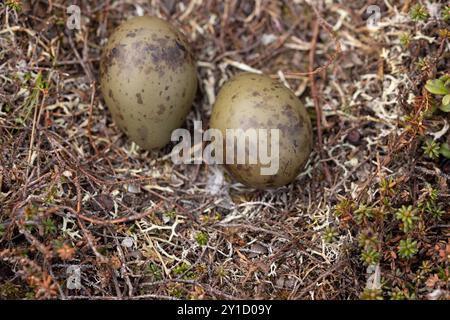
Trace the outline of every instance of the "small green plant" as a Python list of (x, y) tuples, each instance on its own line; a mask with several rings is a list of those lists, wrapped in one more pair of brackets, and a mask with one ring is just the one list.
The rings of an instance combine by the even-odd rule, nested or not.
[(208, 242), (208, 234), (203, 232), (200, 232), (196, 234), (195, 239), (198, 244), (198, 245), (202, 246), (206, 246)]
[(26, 294), (25, 290), (20, 286), (12, 283), (8, 281), (0, 283), (0, 298), (1, 300), (14, 299), (23, 299)]
[(3, 224), (0, 224), (0, 238), (2, 238), (4, 234), (5, 230), (5, 228)]
[(440, 280), (441, 279), (442, 281), (449, 282), (450, 280), (450, 273), (448, 269), (448, 266), (447, 268), (443, 267), (439, 267), (437, 271), (437, 274)]
[(435, 204), (426, 203), (425, 211), (431, 215), (434, 219), (441, 220), (445, 212), (444, 210)]
[(183, 289), (176, 285), (169, 288), (168, 287), (168, 292), (170, 296), (172, 296), (178, 299), (185, 299), (185, 295), (186, 295)]
[(450, 149), (448, 144), (446, 143), (442, 143), (442, 144), (434, 140), (428, 139), (427, 139), (422, 147), (422, 151), (423, 150), (425, 155), (431, 159), (434, 160), (438, 159), (440, 155), (444, 156), (446, 158), (450, 159)]
[(409, 33), (402, 33), (400, 36), (399, 41), (400, 39), (400, 44), (404, 47), (408, 47), (411, 42), (412, 38), (411, 34)]
[(396, 219), (401, 221), (403, 225), (403, 230), (405, 233), (410, 231), (414, 228), (416, 223), (419, 219), (420, 218), (416, 215), (417, 211), (413, 209), (412, 205), (408, 205), (410, 206), (403, 206), (399, 209), (398, 210), (395, 215)]
[(176, 211), (169, 211), (164, 213), (163, 212), (163, 216), (164, 216), (169, 219), (173, 219), (172, 220), (176, 218)]
[(182, 276), (185, 279), (191, 280), (197, 278), (192, 270), (190, 270), (191, 266), (184, 262), (178, 265), (173, 269), (173, 273), (178, 276)]
[(345, 198), (341, 200), (340, 201), (340, 202), (336, 204), (335, 209), (335, 213), (337, 217), (342, 217), (351, 214), (355, 208), (355, 204), (352, 200)]
[(49, 89), (49, 83), (42, 79), (42, 76), (38, 78), (37, 81), (36, 86), (37, 84), (37, 88), (43, 91), (45, 91)]
[(432, 270), (432, 265), (431, 261), (427, 260), (424, 260), (419, 268), (421, 273), (425, 275), (431, 272)]
[(46, 219), (42, 221), (42, 222), (44, 229), (44, 233), (48, 235), (49, 234), (55, 234), (57, 230), (57, 228), (54, 221), (50, 218), (50, 217)]
[(445, 5), (442, 11), (442, 16), (443, 20), (448, 21), (450, 21), (450, 5), (446, 5), (446, 7)]
[(17, 12), (21, 11), (22, 9), (21, 4), (19, 0), (7, 0), (6, 2), (6, 6), (10, 9), (15, 10)]
[(397, 287), (395, 287), (390, 293), (390, 299), (393, 300), (406, 300), (405, 292), (404, 291)]
[(393, 177), (386, 178), (382, 177), (379, 184), (381, 194), (384, 196), (390, 196), (394, 195), (394, 191), (395, 181)]
[(416, 68), (422, 71), (425, 71), (429, 66), (428, 62), (426, 58), (420, 57), (416, 63)]
[(412, 294), (411, 295), (407, 289), (400, 289), (399, 287), (395, 287), (390, 293), (389, 295), (391, 300), (411, 300), (416, 298), (414, 293)]
[(365, 230), (359, 235), (358, 239), (358, 243), (360, 247), (364, 249), (371, 248), (377, 248), (378, 244), (379, 240), (378, 242), (377, 234), (375, 234), (370, 230)]
[(443, 96), (441, 102), (439, 109), (444, 112), (450, 112), (450, 75), (447, 74), (437, 79), (428, 80), (425, 86), (425, 89), (432, 94), (440, 96)]
[(424, 21), (428, 20), (429, 16), (429, 14), (425, 6), (421, 4), (415, 4), (411, 9), (409, 13), (412, 20), (417, 21)]
[(48, 187), (47, 194), (45, 198), (45, 202), (48, 204), (49, 204), (53, 203), (55, 198), (57, 195), (58, 190), (56, 185), (52, 185)]
[(361, 204), (355, 212), (355, 219), (358, 224), (360, 224), (365, 220), (370, 219), (374, 217), (374, 209), (371, 207), (364, 204)]
[(363, 251), (361, 255), (361, 260), (367, 265), (374, 265), (378, 263), (380, 259), (380, 253), (377, 251), (371, 248), (368, 248)]
[(412, 258), (413, 256), (417, 254), (418, 250), (418, 243), (417, 241), (412, 239), (413, 238), (408, 238), (405, 240), (400, 240), (399, 249), (398, 253), (400, 257), (408, 259)]
[(221, 283), (227, 277), (228, 273), (228, 272), (224, 265), (220, 265), (215, 268), (214, 273), (217, 277)]
[(383, 300), (382, 290), (380, 289), (373, 289), (365, 288), (363, 292), (360, 297), (362, 301), (363, 300)]
[(427, 156), (431, 159), (436, 159), (439, 157), (439, 153), (440, 147), (439, 143), (433, 140), (429, 139), (428, 140), (427, 139), (422, 147), (422, 148), (426, 156)]
[(57, 19), (55, 23), (57, 26), (61, 26), (64, 27), (66, 24), (64, 20), (65, 19)]
[(158, 281), (162, 279), (162, 272), (159, 266), (152, 262), (146, 267), (145, 273), (151, 277), (154, 281)]
[(429, 214), (435, 219), (440, 220), (444, 214), (446, 212), (437, 203), (438, 193), (439, 191), (433, 188), (432, 188), (429, 184), (426, 189), (426, 195), (425, 199), (421, 200), (418, 205), (420, 209), (424, 211), (425, 213)]
[(328, 227), (324, 230), (323, 235), (323, 240), (328, 243), (332, 243), (332, 242), (336, 241), (337, 238), (339, 234), (335, 227)]

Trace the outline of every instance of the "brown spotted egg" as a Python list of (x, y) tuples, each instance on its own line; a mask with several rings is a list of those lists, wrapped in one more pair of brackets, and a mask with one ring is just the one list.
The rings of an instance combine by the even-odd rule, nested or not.
[[(219, 91), (211, 116), (210, 127), (219, 130), (223, 138), (224, 154), (237, 149), (238, 138), (245, 138), (248, 129), (261, 130), (268, 132), (273, 129), (278, 129), (279, 136), (278, 145), (278, 153), (273, 155), (272, 160), (278, 160), (278, 169), (270, 174), (262, 173), (261, 167), (272, 165), (268, 162), (263, 164), (260, 157), (253, 165), (249, 160), (250, 152), (261, 149), (276, 150), (272, 145), (272, 139), (260, 140), (256, 149), (251, 148), (248, 142), (244, 148), (246, 155), (246, 163), (238, 163), (236, 158), (230, 163), (224, 164), (233, 177), (240, 182), (249, 186), (260, 189), (274, 188), (286, 185), (293, 181), (302, 170), (310, 155), (313, 143), (311, 122), (306, 109), (292, 91), (279, 82), (267, 76), (253, 73), (242, 73), (229, 80)], [(227, 139), (227, 129), (234, 131), (238, 128), (242, 130), (235, 140)], [(232, 147), (226, 144), (234, 141)], [(266, 143), (261, 145), (261, 141)]]
[(117, 126), (126, 133), (129, 138), (145, 149), (161, 148), (170, 141), (172, 131), (182, 125), (191, 108), (197, 87), (196, 65), (190, 48), (186, 38), (183, 34), (168, 22), (157, 17), (145, 16), (132, 18), (119, 26), (111, 35), (103, 52), (100, 65), (100, 83), (103, 96)]

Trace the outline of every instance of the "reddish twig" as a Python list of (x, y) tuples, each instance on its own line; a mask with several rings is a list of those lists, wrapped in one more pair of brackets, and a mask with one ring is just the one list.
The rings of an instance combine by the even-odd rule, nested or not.
[(82, 213), (77, 211), (70, 207), (66, 206), (61, 206), (60, 208), (64, 209), (69, 211), (81, 219), (87, 222), (98, 225), (111, 225), (125, 223), (141, 219), (153, 213), (162, 206), (162, 201), (155, 206), (149, 210), (141, 213), (136, 213), (130, 216), (113, 219), (108, 220), (102, 219), (93, 218), (86, 216)]
[[(311, 43), (311, 48), (309, 54), (309, 80), (311, 84), (311, 89), (312, 97), (314, 102), (316, 113), (316, 119), (319, 151), (322, 159), (324, 159), (323, 148), (322, 123), (321, 125), (322, 115), (322, 109), (319, 101), (317, 89), (315, 81), (315, 74), (313, 73), (315, 60), (315, 51), (317, 43), (317, 39), (319, 34), (319, 20), (317, 19), (313, 21), (313, 37)], [(326, 177), (327, 181), (331, 184), (331, 176), (327, 165), (324, 161), (324, 170)]]
[[(318, 29), (319, 25), (323, 27), (332, 38), (335, 43), (336, 52), (332, 54), (328, 60), (324, 65), (314, 69), (309, 68), (309, 72), (286, 72), (285, 75), (289, 77), (296, 77), (309, 76), (317, 74), (321, 72), (327, 68), (336, 61), (337, 57), (341, 54), (342, 51), (340, 43), (337, 38), (337, 36), (330, 25), (323, 19), (317, 9), (313, 6), (311, 6), (315, 13), (317, 18), (314, 22), (316, 24)], [(315, 48), (317, 42), (316, 38), (313, 43), (314, 44), (314, 48), (310, 48), (311, 52), (315, 53)], [(317, 38), (318, 34), (314, 37)], [(314, 25), (314, 29), (317, 28)]]

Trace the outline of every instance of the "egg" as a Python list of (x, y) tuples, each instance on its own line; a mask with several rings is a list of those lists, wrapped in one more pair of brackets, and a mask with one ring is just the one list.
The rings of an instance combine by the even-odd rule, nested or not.
[(190, 111), (197, 89), (197, 82), (196, 65), (191, 49), (185, 36), (168, 22), (156, 17), (144, 16), (132, 18), (121, 24), (110, 36), (102, 54), (100, 65), (100, 84), (102, 94), (116, 124), (130, 139), (144, 149), (156, 149), (165, 146), (170, 140), (172, 131), (182, 125)]
[[(274, 188), (286, 185), (293, 181), (302, 170), (310, 155), (313, 143), (311, 122), (308, 114), (304, 106), (292, 91), (279, 82), (265, 75), (250, 73), (243, 73), (236, 76), (224, 84), (218, 94), (211, 113), (210, 128), (219, 130), (223, 138), (224, 154), (234, 153), (234, 157), (230, 156), (233, 161), (227, 161), (224, 166), (236, 180), (248, 186), (260, 189)], [(236, 150), (239, 137), (242, 138), (249, 129), (258, 130), (258, 137), (263, 139), (255, 140), (258, 145), (254, 150), (249, 139), (246, 143), (245, 149), (246, 163), (238, 162)], [(264, 172), (263, 168), (267, 168), (269, 163), (261, 157), (261, 150), (268, 150), (267, 154), (272, 156), (272, 160), (277, 163), (277, 168), (271, 172)], [(228, 139), (228, 132), (234, 132), (237, 139)], [(250, 162), (250, 156), (257, 151), (256, 161)], [(278, 140), (272, 140), (272, 136), (278, 135)]]

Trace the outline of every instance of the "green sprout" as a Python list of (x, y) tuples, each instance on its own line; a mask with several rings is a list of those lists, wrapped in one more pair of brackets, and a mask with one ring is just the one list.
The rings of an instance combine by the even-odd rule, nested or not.
[(335, 207), (335, 213), (337, 217), (340, 217), (349, 214), (354, 210), (355, 206), (354, 202), (353, 201), (346, 198), (343, 198)]
[(7, 0), (6, 2), (6, 6), (10, 9), (15, 11), (18, 12), (22, 10), (21, 4), (19, 0)]
[(437, 201), (439, 191), (433, 188), (429, 185), (427, 186), (428, 190), (427, 192), (428, 194), (426, 199), (421, 201), (418, 205), (420, 209), (429, 214), (435, 219), (440, 220), (445, 213), (445, 211), (436, 203)]
[(168, 289), (168, 293), (172, 296), (178, 299), (184, 299), (185, 297), (185, 292), (180, 288), (176, 287), (173, 287)]
[(149, 264), (146, 269), (145, 272), (147, 275), (151, 276), (154, 281), (158, 281), (162, 279), (162, 272), (159, 266), (152, 262), (152, 263)]
[(364, 204), (361, 204), (357, 210), (355, 210), (355, 218), (357, 223), (360, 224), (366, 219), (374, 218), (373, 217), (374, 215), (373, 208)]
[(220, 265), (214, 270), (215, 274), (218, 278), (221, 283), (225, 277), (226, 279), (226, 277), (228, 273), (227, 269), (222, 265)]
[(426, 274), (430, 273), (432, 270), (432, 265), (431, 261), (427, 260), (424, 260), (419, 268), (421, 272), (421, 273)]
[(360, 247), (365, 249), (370, 248), (376, 248), (378, 244), (378, 239), (376, 234), (375, 234), (371, 231), (366, 231), (362, 233), (361, 233), (358, 238), (358, 243)]
[(422, 151), (423, 149), (425, 155), (431, 159), (433, 160), (438, 159), (440, 155), (444, 156), (445, 158), (450, 159), (450, 149), (448, 144), (446, 143), (440, 143), (430, 139), (429, 139), (425, 141), (423, 146), (422, 147)]
[(55, 25), (64, 27), (66, 24), (64, 20), (65, 19), (57, 19), (55, 23)]
[(437, 274), (440, 279), (446, 282), (449, 282), (450, 280), (450, 276), (448, 270), (448, 268), (439, 266), (437, 270)]
[(184, 262), (179, 265), (177, 265), (173, 270), (174, 275), (183, 276), (184, 279), (186, 279), (190, 280), (195, 279), (196, 276), (192, 270), (190, 270), (191, 266)]
[(404, 289), (403, 290), (398, 287), (395, 287), (390, 293), (390, 299), (393, 300), (408, 300), (415, 299), (416, 297), (414, 293), (412, 294), (410, 294), (408, 290), (406, 288)]
[(420, 57), (416, 63), (416, 68), (417, 68), (422, 71), (425, 71), (428, 67), (428, 62), (426, 58)]
[(363, 300), (383, 300), (382, 290), (380, 289), (373, 289), (365, 288), (363, 292), (360, 297), (362, 301)]
[(336, 241), (337, 238), (339, 234), (335, 227), (328, 227), (324, 230), (323, 237), (324, 241), (328, 243), (332, 243), (332, 242)]
[(403, 206), (399, 209), (398, 210), (395, 215), (397, 220), (400, 220), (403, 224), (403, 230), (404, 232), (408, 232), (412, 230), (414, 228), (415, 224), (419, 219), (419, 218), (416, 214), (416, 210), (413, 209), (412, 205), (408, 205), (410, 206)]
[(50, 218), (44, 219), (42, 223), (44, 227), (44, 233), (47, 234), (55, 234), (57, 230), (56, 226), (54, 221), (49, 217)]
[(412, 36), (408, 33), (403, 33), (402, 35), (401, 33), (399, 40), (400, 40), (400, 44), (404, 47), (408, 47), (412, 39)]
[(426, 81), (425, 89), (432, 94), (440, 96), (443, 96), (441, 102), (439, 109), (444, 112), (450, 112), (450, 75), (444, 75), (438, 79), (434, 79)]
[(164, 216), (169, 219), (175, 219), (176, 217), (176, 211), (170, 211), (163, 213), (163, 217)]
[(429, 14), (425, 6), (420, 4), (415, 4), (411, 9), (409, 13), (412, 20), (417, 21), (425, 21), (429, 18)]
[(397, 287), (395, 287), (390, 293), (390, 299), (393, 300), (406, 300), (406, 296), (404, 291)]
[(437, 220), (441, 220), (443, 216), (445, 213), (445, 211), (440, 207), (435, 204), (426, 203), (425, 211), (430, 214), (431, 214), (432, 217)]
[(198, 245), (202, 246), (206, 246), (208, 242), (208, 234), (203, 232), (200, 232), (196, 234), (195, 239), (198, 244)]
[(450, 5), (447, 5), (443, 8), (442, 15), (443, 20), (448, 21), (450, 21)]
[(361, 255), (361, 259), (364, 263), (365, 264), (369, 266), (370, 265), (374, 265), (378, 263), (380, 259), (380, 253), (377, 251), (371, 248), (367, 248), (369, 249), (364, 250)]
[(413, 256), (417, 254), (418, 250), (418, 243), (417, 241), (412, 239), (413, 238), (408, 238), (405, 240), (401, 240), (399, 245), (399, 249), (398, 254), (399, 252), (400, 257), (408, 259), (412, 258)]
[(425, 155), (429, 157), (431, 159), (437, 159), (439, 156), (440, 144), (434, 140), (428, 139), (428, 141), (427, 139), (422, 147), (423, 152), (424, 150)]
[(380, 186), (380, 193), (386, 196), (393, 195), (394, 193), (395, 180), (392, 176), (387, 179), (383, 177), (380, 180), (379, 186)]

